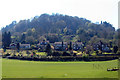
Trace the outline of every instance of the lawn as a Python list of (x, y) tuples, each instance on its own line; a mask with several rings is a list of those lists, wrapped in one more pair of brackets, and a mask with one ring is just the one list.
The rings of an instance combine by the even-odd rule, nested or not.
[(2, 77), (5, 78), (116, 78), (118, 77), (118, 73), (117, 71), (113, 71), (109, 72), (108, 73), (107, 68), (111, 68), (119, 66), (118, 65), (118, 61), (116, 60), (108, 61), (104, 61), (86, 62), (82, 61), (78, 62), (49, 62), (33, 61), (28, 61), (16, 60), (6, 59), (2, 59)]

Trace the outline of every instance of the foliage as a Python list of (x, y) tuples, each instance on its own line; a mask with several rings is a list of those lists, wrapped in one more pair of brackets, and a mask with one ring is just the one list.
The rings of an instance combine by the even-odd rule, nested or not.
[(36, 46), (35, 45), (31, 45), (31, 49), (36, 49)]
[(50, 44), (47, 44), (46, 48), (46, 52), (48, 56), (51, 56), (52, 54), (52, 50)]
[(71, 41), (69, 45), (71, 46), (69, 46), (69, 50), (72, 50), (72, 43)]
[(63, 52), (62, 56), (71, 56), (70, 52)]
[(18, 42), (16, 47), (19, 52), (20, 49), (20, 44)]
[[(108, 40), (112, 40), (114, 45), (117, 38), (118, 33), (113, 26), (109, 23), (105, 21), (106, 22), (102, 22), (102, 24), (96, 24), (91, 22), (91, 21), (84, 18), (74, 17), (66, 15), (58, 14), (48, 15), (50, 14), (42, 14), (41, 16), (35, 17), (31, 20), (30, 19), (26, 20), (21, 20), (20, 22), (16, 23), (15, 21), (13, 22), (9, 25), (3, 28), (2, 27), (2, 32), (9, 31), (11, 32), (12, 36), (17, 36), (13, 39), (21, 42), (25, 40), (25, 42), (32, 44), (35, 44), (34, 40), (40, 41), (44, 39), (49, 40), (51, 44), (52, 43), (59, 41), (81, 41), (87, 43), (91, 40), (92, 41), (96, 36), (96, 40), (99, 39), (103, 39), (108, 42)], [(116, 40), (113, 40), (114, 39)]]
[(10, 32), (6, 33), (8, 32), (4, 32), (2, 35), (2, 45), (4, 49), (5, 52), (6, 50), (6, 48), (10, 46), (11, 40), (11, 33)]
[(53, 52), (53, 55), (51, 56), (61, 56), (63, 55), (59, 52)]
[(118, 49), (118, 47), (116, 46), (113, 47), (113, 52), (116, 53), (117, 53)]

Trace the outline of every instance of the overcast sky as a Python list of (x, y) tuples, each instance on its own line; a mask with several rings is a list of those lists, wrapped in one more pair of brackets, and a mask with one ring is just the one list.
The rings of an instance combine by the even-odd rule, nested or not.
[(0, 0), (0, 28), (5, 26), (11, 23), (12, 21), (16, 20), (18, 22), (20, 21), (18, 20), (29, 19), (35, 16), (38, 16), (44, 13), (52, 14), (53, 13), (57, 13), (64, 14), (72, 16), (76, 16), (80, 17), (85, 18), (94, 22), (106, 21), (110, 23), (117, 29), (118, 27), (118, 1), (120, 1), (120, 0)]

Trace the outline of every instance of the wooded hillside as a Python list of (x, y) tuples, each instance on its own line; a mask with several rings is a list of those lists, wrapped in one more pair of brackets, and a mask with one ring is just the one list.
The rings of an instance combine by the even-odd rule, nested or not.
[(24, 41), (32, 44), (36, 43), (44, 39), (44, 40), (48, 40), (52, 43), (60, 41), (70, 41), (74, 42), (77, 41), (81, 41), (86, 43), (90, 43), (95, 42), (101, 40), (104, 42), (107, 42), (112, 41), (114, 43), (116, 42), (117, 36), (117, 31), (115, 31), (115, 28), (109, 23), (105, 21), (106, 22), (102, 22), (102, 20), (100, 24), (97, 24), (91, 22), (91, 21), (84, 18), (80, 18), (76, 16), (74, 17), (66, 15), (58, 14), (48, 15), (50, 14), (42, 14), (42, 15), (34, 17), (33, 19), (23, 20), (19, 21), (18, 23), (15, 21), (14, 21), (10, 24), (3, 28), (2, 27), (2, 32), (9, 31), (11, 32), (12, 38), (13, 41), (17, 41), (16, 40), (20, 42)]

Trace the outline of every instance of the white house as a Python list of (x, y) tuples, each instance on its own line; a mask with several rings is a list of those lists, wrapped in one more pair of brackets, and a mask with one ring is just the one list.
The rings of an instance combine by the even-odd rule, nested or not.
[(30, 44), (20, 44), (20, 48), (23, 49), (30, 49)]
[(16, 43), (11, 43), (10, 46), (10, 48), (13, 48), (11, 49), (16, 48)]
[(54, 45), (54, 49), (57, 50), (67, 50), (65, 49), (69, 47), (68, 46), (67, 42), (62, 42), (64, 43), (60, 42), (55, 42)]

